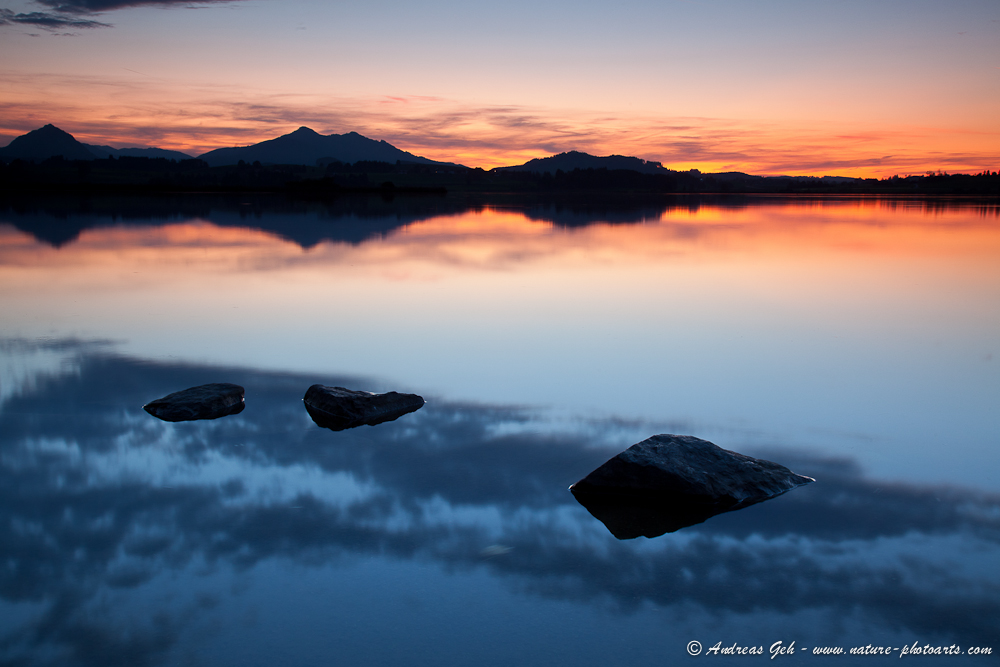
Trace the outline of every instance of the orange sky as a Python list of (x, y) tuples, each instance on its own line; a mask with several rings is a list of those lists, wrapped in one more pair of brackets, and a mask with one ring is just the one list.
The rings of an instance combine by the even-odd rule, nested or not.
[[(41, 3), (19, 0), (0, 19), (0, 143), (50, 122), (86, 142), (116, 146), (150, 145), (198, 154), (217, 147), (257, 143), (306, 125), (324, 134), (354, 131), (426, 157), (486, 168), (508, 165), (568, 150), (635, 155), (680, 170), (880, 177), (929, 171), (972, 172), (1000, 168), (1000, 7), (993, 2), (840, 4), (835, 7), (780, 1), (626, 2), (615, 7), (550, 0), (490, 7), (438, 0), (417, 6), (389, 1), (356, 8), (304, 1), (260, 0), (130, 7), (98, 13), (56, 11)], [(24, 22), (40, 12), (55, 20), (96, 20), (107, 27), (46, 27)]]

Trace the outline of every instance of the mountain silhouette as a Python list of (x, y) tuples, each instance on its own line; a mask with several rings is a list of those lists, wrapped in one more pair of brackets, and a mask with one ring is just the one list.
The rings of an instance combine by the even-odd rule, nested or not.
[(16, 138), (7, 146), (0, 149), (0, 159), (10, 160), (17, 159), (36, 161), (40, 161), (57, 156), (61, 156), (67, 160), (93, 160), (96, 156), (89, 150), (87, 146), (76, 140), (73, 136), (51, 124), (47, 124), (43, 127)]
[(398, 162), (446, 166), (459, 166), (424, 158), (396, 148), (387, 142), (370, 139), (355, 132), (343, 134), (322, 135), (307, 127), (301, 127), (294, 132), (249, 146), (217, 149), (198, 156), (212, 167), (237, 164), (241, 160), (249, 163), (259, 161), (263, 164), (292, 164), (314, 166), (321, 162), (333, 162), (354, 163), (360, 161), (385, 162), (394, 164)]
[(116, 149), (109, 146), (100, 146), (84, 144), (68, 133), (51, 124), (47, 124), (43, 127), (16, 138), (6, 147), (0, 149), (0, 160), (22, 159), (28, 161), (41, 161), (54, 157), (60, 156), (67, 160), (90, 160), (124, 156), (135, 157), (164, 158), (179, 160), (188, 160), (191, 156), (181, 152), (155, 148), (128, 148)]
[(84, 144), (97, 158), (106, 158), (110, 156), (119, 157), (137, 157), (160, 158), (179, 160), (186, 160), (193, 159), (191, 155), (178, 151), (164, 149), (151, 147), (145, 148), (122, 148), (118, 149), (108, 146)]
[(648, 161), (635, 157), (616, 155), (600, 157), (577, 151), (569, 151), (545, 158), (533, 159), (521, 165), (495, 168), (495, 172), (512, 171), (522, 171), (553, 174), (560, 170), (567, 172), (577, 169), (629, 170), (644, 173), (664, 174), (670, 172), (658, 162)]

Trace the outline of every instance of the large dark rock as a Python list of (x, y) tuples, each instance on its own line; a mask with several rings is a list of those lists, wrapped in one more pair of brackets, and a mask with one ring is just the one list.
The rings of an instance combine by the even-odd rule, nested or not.
[(144, 405), (143, 408), (150, 414), (162, 420), (173, 422), (208, 419), (214, 419), (242, 412), (245, 406), (244, 397), (244, 388), (238, 385), (229, 383), (213, 383), (194, 387), (173, 393)]
[(630, 447), (605, 463), (570, 488), (575, 497), (619, 539), (630, 539), (640, 536), (653, 537), (701, 522), (720, 513), (736, 510), (773, 498), (801, 485), (813, 482), (812, 478), (796, 474), (781, 465), (723, 449), (712, 443), (692, 436), (658, 435)]
[(394, 392), (379, 394), (363, 391), (350, 390), (342, 387), (331, 387), (315, 384), (308, 389), (303, 400), (308, 413), (319, 426), (338, 431), (365, 425), (375, 425), (396, 419), (401, 416), (420, 409), (424, 404), (424, 399), (419, 395)]

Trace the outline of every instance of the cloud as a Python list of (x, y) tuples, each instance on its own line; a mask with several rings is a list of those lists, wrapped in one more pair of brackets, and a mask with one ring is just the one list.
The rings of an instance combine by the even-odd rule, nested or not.
[(87, 29), (113, 27), (111, 24), (83, 17), (104, 12), (133, 7), (148, 6), (167, 8), (196, 8), (203, 5), (214, 4), (227, 4), (243, 0), (71, 0), (67, 2), (60, 0), (34, 0), (37, 3), (54, 11), (40, 11), (17, 13), (10, 9), (0, 8), (0, 25), (25, 25), (38, 27), (51, 32), (62, 30)]
[(39, 27), (50, 31), (70, 29), (86, 29), (110, 27), (110, 24), (92, 20), (70, 17), (56, 13), (43, 12), (16, 13), (8, 9), (0, 9), (0, 25), (29, 25)]
[(201, 5), (212, 4), (218, 4), (236, 2), (242, 0), (71, 0), (67, 1), (59, 0), (35, 0), (40, 4), (53, 8), (55, 11), (65, 13), (86, 14), (110, 11), (133, 7), (150, 6), (168, 8), (172, 7), (189, 8), (195, 8)]
[(237, 85), (192, 85), (181, 78), (152, 78), (124, 70), (118, 76), (73, 76), (0, 72), (0, 83), (15, 95), (0, 102), (0, 132), (19, 135), (52, 121), (86, 143), (114, 145), (139, 143), (198, 155), (216, 148), (252, 144), (290, 132), (303, 125), (325, 134), (354, 131), (424, 157), (486, 168), (512, 165), (574, 149), (595, 155), (622, 154), (660, 162), (666, 167), (679, 170), (697, 168), (704, 172), (738, 171), (763, 175), (834, 175), (878, 177), (938, 170), (977, 172), (994, 166), (998, 159), (989, 141), (960, 128), (872, 127), (850, 130), (830, 124), (821, 128), (716, 117), (683, 116), (656, 118), (522, 105), (493, 105), (410, 95), (347, 97), (307, 90), (266, 94)]

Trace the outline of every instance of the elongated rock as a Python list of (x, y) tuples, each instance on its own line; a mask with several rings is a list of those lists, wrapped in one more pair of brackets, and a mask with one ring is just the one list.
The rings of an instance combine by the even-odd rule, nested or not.
[(652, 537), (703, 521), (720, 513), (736, 510), (773, 498), (801, 485), (811, 483), (814, 479), (794, 473), (784, 466), (723, 449), (712, 443), (692, 436), (658, 435), (636, 444), (612, 458), (570, 488), (577, 500), (622, 540), (642, 535)]
[(175, 422), (218, 418), (242, 412), (245, 406), (244, 397), (244, 388), (238, 385), (229, 383), (212, 383), (198, 386), (176, 392), (146, 404), (142, 407), (150, 414), (164, 421)]
[(419, 395), (394, 392), (379, 394), (363, 391), (350, 390), (342, 387), (332, 387), (316, 384), (308, 389), (303, 400), (308, 413), (319, 426), (338, 431), (365, 425), (374, 425), (394, 420), (401, 416), (420, 409), (424, 404), (424, 399)]

